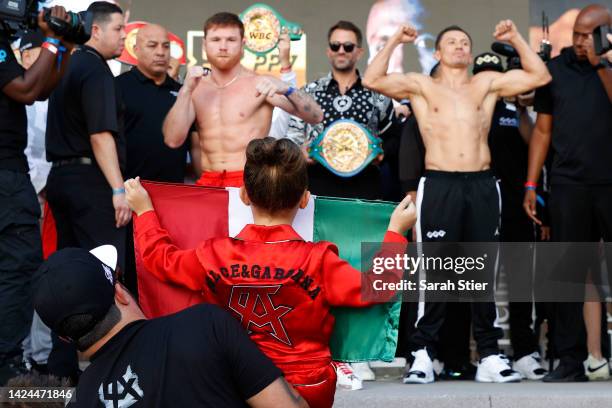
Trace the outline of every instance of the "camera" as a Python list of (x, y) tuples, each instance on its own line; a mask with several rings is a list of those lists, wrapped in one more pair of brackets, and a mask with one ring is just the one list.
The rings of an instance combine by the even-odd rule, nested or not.
[(610, 42), (606, 35), (612, 33), (612, 29), (610, 25), (601, 25), (594, 30), (592, 35), (593, 37), (594, 48), (596, 55), (602, 55), (606, 53), (612, 49)]
[[(38, 27), (37, 19), (40, 0), (0, 0), (0, 34), (12, 38), (18, 31), (27, 29), (34, 30)], [(92, 13), (85, 11), (77, 13), (68, 10), (69, 22), (51, 16), (51, 10), (44, 8), (44, 19), (52, 30), (58, 35), (62, 36), (66, 41), (75, 43), (82, 44), (88, 41), (91, 35), (91, 29), (93, 17)]]
[[(508, 44), (500, 42), (494, 42), (491, 46), (492, 51), (504, 56), (507, 58), (506, 71), (522, 68), (520, 58), (514, 47)], [(551, 59), (552, 46), (549, 40), (549, 23), (548, 18), (545, 12), (542, 12), (542, 22), (541, 26), (542, 30), (542, 39), (540, 45), (540, 51), (537, 53), (545, 64)]]
[[(491, 46), (492, 51), (504, 56), (507, 58), (506, 71), (522, 68), (520, 58), (518, 53), (515, 48), (508, 44), (501, 42), (494, 42)], [(542, 42), (540, 47), (540, 51), (537, 53), (544, 62), (548, 62), (551, 58), (551, 52), (552, 48), (549, 42)]]

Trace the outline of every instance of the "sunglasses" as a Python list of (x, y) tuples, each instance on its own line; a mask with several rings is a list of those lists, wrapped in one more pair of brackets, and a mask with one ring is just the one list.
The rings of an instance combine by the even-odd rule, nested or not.
[(356, 45), (356, 44), (349, 42), (342, 43), (338, 42), (331, 42), (329, 43), (329, 47), (333, 52), (337, 52), (339, 51), (341, 47), (343, 47), (345, 52), (350, 53), (355, 49)]

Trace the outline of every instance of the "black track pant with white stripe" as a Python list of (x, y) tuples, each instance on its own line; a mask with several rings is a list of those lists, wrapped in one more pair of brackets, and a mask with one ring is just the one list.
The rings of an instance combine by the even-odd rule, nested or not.
[[(425, 242), (494, 242), (499, 240), (501, 201), (497, 181), (491, 171), (471, 172), (456, 172), (426, 171), (420, 182), (417, 197), (417, 209), (418, 213), (417, 228), (418, 241)], [(436, 358), (440, 330), (444, 322), (447, 306), (452, 307), (452, 303), (425, 300), (419, 304), (419, 313), (415, 332), (411, 337), (409, 346), (411, 350), (426, 348), (432, 358)], [(494, 325), (497, 316), (494, 301), (472, 302), (471, 307), (473, 332), (480, 358), (499, 353), (498, 340), (503, 337), (502, 329)], [(489, 255), (490, 262), (486, 262), (486, 273), (491, 277), (490, 281), (494, 282), (496, 252)], [(421, 275), (420, 279), (426, 278), (428, 282), (433, 278)], [(435, 254), (424, 254), (430, 256)]]

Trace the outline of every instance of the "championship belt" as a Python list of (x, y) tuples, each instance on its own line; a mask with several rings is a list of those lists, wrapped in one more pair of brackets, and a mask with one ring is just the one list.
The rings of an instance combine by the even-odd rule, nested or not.
[(256, 3), (246, 9), (240, 16), (245, 28), (244, 36), (246, 40), (245, 46), (248, 50), (257, 55), (264, 55), (275, 49), (278, 43), (282, 28), (286, 28), (292, 41), (300, 40), (303, 31), (301, 25), (285, 20), (274, 8), (262, 3)]
[(363, 170), (374, 158), (383, 153), (381, 140), (360, 124), (350, 119), (341, 119), (334, 122), (314, 139), (309, 149), (309, 156), (316, 160), (336, 175), (343, 177), (351, 177)]

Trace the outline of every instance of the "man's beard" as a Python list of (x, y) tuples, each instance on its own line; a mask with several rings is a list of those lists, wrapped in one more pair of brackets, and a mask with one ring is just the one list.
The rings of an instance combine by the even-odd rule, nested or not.
[(230, 69), (240, 63), (240, 57), (231, 57), (229, 56), (225, 58), (209, 57), (209, 61), (212, 67), (217, 69), (224, 70)]
[(346, 65), (342, 66), (338, 66), (336, 63), (332, 64), (334, 69), (339, 72), (350, 72), (354, 70), (355, 66), (355, 64), (353, 63), (349, 63)]
[(574, 47), (574, 52), (576, 56), (577, 60), (581, 61), (588, 60), (588, 55), (586, 52), (581, 50), (581, 53), (579, 53)]

